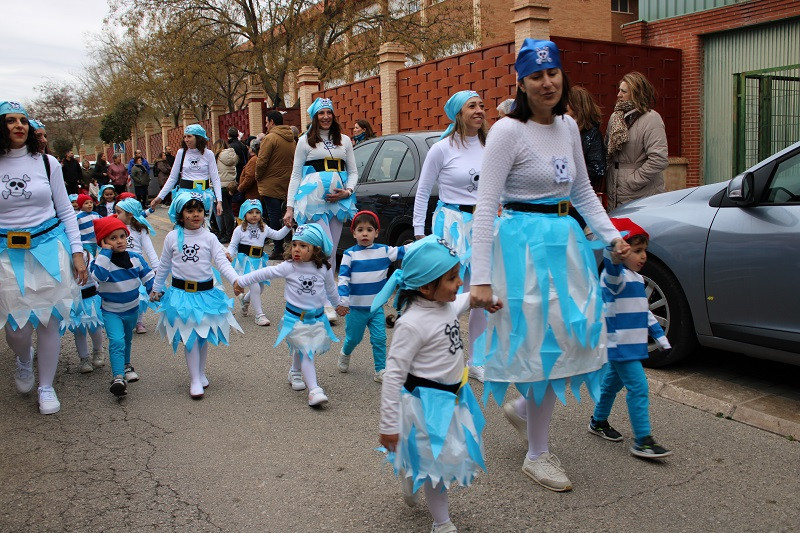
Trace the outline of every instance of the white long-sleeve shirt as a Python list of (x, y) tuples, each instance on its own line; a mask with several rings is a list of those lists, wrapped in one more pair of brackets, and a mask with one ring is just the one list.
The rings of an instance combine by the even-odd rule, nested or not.
[(329, 130), (320, 130), (320, 135), (323, 141), (317, 142), (314, 148), (309, 145), (305, 134), (299, 138), (295, 152), (292, 172), (287, 195), (287, 207), (294, 207), (296, 193), (303, 175), (303, 168), (307, 161), (328, 158), (336, 158), (344, 160), (346, 168), (347, 178), (344, 188), (354, 189), (358, 181), (358, 176), (353, 149), (352, 140), (342, 133), (341, 145), (334, 145), (329, 138)]
[(212, 265), (216, 267), (231, 284), (239, 277), (225, 256), (225, 250), (214, 235), (204, 228), (194, 230), (184, 229), (184, 240), (183, 247), (179, 250), (177, 246), (177, 230), (170, 231), (165, 238), (156, 278), (153, 288), (153, 292), (162, 292), (167, 276), (171, 273), (173, 277), (185, 280), (202, 282), (213, 279)]
[(285, 261), (277, 265), (261, 268), (238, 278), (239, 286), (244, 287), (271, 279), (284, 278), (285, 282), (284, 296), (287, 303), (304, 310), (316, 309), (324, 307), (327, 298), (333, 306), (339, 306), (339, 298), (332, 270), (326, 267), (317, 268), (312, 261), (304, 262)]
[(478, 197), (478, 183), (483, 159), (484, 147), (478, 136), (466, 137), (466, 147), (461, 145), (461, 137), (456, 135), (439, 141), (432, 146), (425, 158), (418, 183), (414, 206), (413, 223), (415, 235), (424, 235), (424, 228), (430, 195), (433, 185), (438, 183), (438, 198), (444, 203), (468, 205), (475, 205)]
[(146, 258), (151, 268), (157, 268), (159, 263), (159, 257), (154, 248), (152, 241), (148, 232), (144, 229), (136, 232), (130, 225), (128, 228), (130, 233), (127, 240), (127, 249), (140, 255)]
[(65, 188), (61, 164), (54, 157), (47, 155), (51, 171), (49, 180), (41, 153), (29, 154), (26, 147), (16, 149), (10, 149), (6, 155), (0, 156), (0, 177), (3, 181), (0, 185), (0, 227), (10, 229), (35, 227), (56, 216), (64, 226), (71, 248), (71, 253), (78, 253), (82, 251), (81, 239), (75, 213)]
[(285, 226), (278, 230), (274, 230), (265, 224), (262, 230), (258, 224), (248, 224), (246, 231), (239, 224), (233, 232), (227, 251), (232, 257), (238, 255), (238, 248), (239, 244), (251, 246), (263, 247), (266, 239), (270, 238), (274, 240), (278, 240), (284, 238), (291, 229)]
[(540, 199), (568, 197), (598, 237), (608, 244), (620, 234), (613, 226), (590, 184), (585, 164), (578, 126), (570, 116), (555, 116), (552, 124), (545, 125), (529, 120), (525, 123), (507, 116), (495, 123), (489, 133), (482, 167), (478, 200), (473, 220), (473, 251), (471, 260), (473, 285), (491, 284), (491, 250), (498, 203), (523, 202)]
[[(221, 201), (222, 196), (221, 191), (221, 185), (216, 160), (213, 152), (207, 148), (201, 153), (195, 148), (187, 150), (183, 165), (182, 180), (209, 180), (217, 201)], [(176, 155), (175, 162), (178, 164), (173, 164), (169, 177), (157, 196), (161, 200), (173, 190), (178, 182), (178, 177), (180, 170), (180, 163), (183, 156), (183, 149), (179, 149)]]
[(445, 384), (461, 383), (464, 370), (463, 345), (460, 334), (458, 316), (469, 309), (470, 297), (468, 292), (457, 295), (455, 302), (437, 302), (418, 297), (412, 302), (397, 321), (388, 355), (382, 388), (381, 401), (380, 434), (399, 434), (399, 402), (401, 389), (409, 373), (419, 377)]

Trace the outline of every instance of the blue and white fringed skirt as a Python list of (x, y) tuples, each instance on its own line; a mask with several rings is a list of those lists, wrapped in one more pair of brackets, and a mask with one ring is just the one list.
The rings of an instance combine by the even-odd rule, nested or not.
[[(48, 325), (51, 318), (59, 321), (61, 334), (65, 333), (73, 302), (81, 300), (79, 287), (73, 277), (73, 269), (71, 247), (63, 226), (56, 217), (30, 228), (0, 228), (0, 234), (4, 235), (0, 240), (0, 286), (0, 327), (8, 324), (14, 331), (29, 324), (37, 328), (39, 324)], [(29, 248), (8, 248), (8, 232), (23, 232), (32, 235), (49, 230), (31, 239)]]
[(93, 333), (98, 329), (104, 327), (103, 315), (101, 308), (102, 301), (100, 296), (96, 293), (86, 298), (82, 297), (75, 301), (70, 311), (70, 323), (68, 327), (70, 332), (83, 334)]
[(275, 348), (285, 339), (289, 348), (290, 355), (297, 353), (313, 361), (316, 356), (326, 353), (330, 348), (332, 342), (339, 342), (332, 329), (323, 308), (304, 310), (287, 303), (281, 323), (278, 337), (274, 345)]
[(138, 308), (138, 313), (140, 318), (145, 314), (148, 309), (157, 310), (158, 306), (157, 302), (150, 302), (149, 295), (144, 285), (140, 285), (139, 291)]
[(187, 350), (191, 350), (197, 341), (210, 343), (214, 345), (229, 345), (230, 327), (244, 333), (231, 312), (235, 301), (229, 297), (218, 286), (206, 291), (189, 292), (169, 286), (162, 296), (156, 309), (160, 315), (157, 325), (158, 332), (171, 343), (174, 353), (182, 342)]
[(295, 197), (294, 214), (297, 223), (301, 225), (306, 223), (315, 222), (322, 220), (326, 222), (334, 218), (343, 221), (350, 219), (356, 214), (356, 199), (354, 194), (337, 202), (329, 202), (325, 200), (325, 195), (336, 189), (343, 189), (344, 185), (340, 173), (327, 171), (318, 172), (312, 166), (304, 166), (302, 178)]
[(441, 482), (448, 488), (455, 482), (463, 486), (470, 485), (480, 469), (486, 471), (482, 433), (486, 422), (469, 383), (464, 383), (456, 393), (420, 386), (409, 392), (404, 386), (401, 390), (400, 405), (400, 433), (396, 451), (387, 453), (386, 461), (392, 464), (395, 472), (412, 478), (414, 493), (428, 480), (434, 487)]
[(445, 239), (458, 255), (461, 264), (460, 275), (463, 280), (471, 273), (470, 262), (472, 251), (472, 232), (473, 214), (461, 211), (457, 206), (439, 201), (432, 217), (432, 233)]
[(562, 402), (566, 402), (565, 393), (568, 384), (578, 400), (581, 383), (585, 383), (593, 400), (598, 401), (603, 367), (607, 359), (605, 322), (603, 316), (603, 304), (593, 249), (602, 243), (589, 244), (577, 222), (571, 216), (505, 210), (495, 223), (492, 257), (492, 290), (505, 305), (500, 311), (490, 315), (485, 337), (475, 342), (476, 358), (485, 357), (484, 403), (492, 393), (498, 403), (502, 402), (508, 385), (512, 383), (527, 397), (532, 393), (537, 403), (542, 400), (549, 385)]
[[(239, 275), (244, 275), (259, 269), (268, 265), (268, 256), (264, 255), (260, 257), (254, 257), (244, 253), (238, 253), (234, 258), (232, 266)], [(259, 284), (269, 286), (270, 284), (269, 280), (265, 280)]]

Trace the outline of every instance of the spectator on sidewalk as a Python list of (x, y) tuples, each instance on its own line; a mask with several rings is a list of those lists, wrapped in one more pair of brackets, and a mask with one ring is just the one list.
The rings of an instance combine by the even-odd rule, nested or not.
[[(235, 178), (238, 183), (242, 171), (248, 159), (248, 151), (246, 146), (239, 139), (239, 132), (234, 126), (228, 129), (228, 137), (227, 146), (233, 149), (238, 157), (235, 170), (236, 171)], [(224, 189), (224, 183), (223, 185), (223, 191)]]
[(234, 229), (234, 221), (233, 212), (231, 208), (231, 194), (228, 188), (231, 183), (235, 184), (237, 180), (237, 175), (236, 168), (240, 159), (234, 149), (223, 139), (218, 139), (213, 146), (213, 151), (216, 159), (222, 194), (222, 215), (216, 217), (217, 226), (219, 231), (219, 236), (220, 242), (224, 244), (229, 242)]
[[(170, 174), (172, 165), (169, 160), (169, 155), (166, 151), (162, 151), (159, 155), (158, 159), (155, 160), (153, 167), (154, 176), (157, 180), (160, 188), (162, 188), (166, 182)], [(169, 205), (171, 198), (171, 193), (169, 193), (165, 196), (164, 205)]]
[(105, 185), (109, 183), (109, 177), (108, 172), (109, 166), (107, 160), (106, 154), (101, 152), (96, 155), (96, 160), (92, 175), (99, 186)]
[(114, 186), (116, 194), (120, 194), (125, 191), (126, 186), (128, 179), (129, 173), (124, 165), (121, 164), (121, 155), (116, 153), (113, 157), (112, 164), (107, 168), (108, 179), (108, 183)]
[(135, 150), (133, 158), (132, 157), (127, 166), (127, 171), (129, 175), (131, 175), (132, 169), (135, 163), (136, 157), (142, 157), (142, 163), (144, 167), (149, 174), (151, 170), (149, 163), (142, 153), (142, 150)]
[(62, 163), (62, 170), (64, 181), (68, 194), (78, 194), (82, 177), (82, 170), (79, 162), (75, 159), (73, 150), (69, 149), (66, 153), (65, 157)]

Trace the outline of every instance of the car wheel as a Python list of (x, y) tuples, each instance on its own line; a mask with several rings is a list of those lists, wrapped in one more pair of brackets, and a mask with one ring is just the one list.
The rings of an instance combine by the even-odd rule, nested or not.
[(660, 351), (657, 344), (651, 340), (648, 344), (649, 359), (642, 361), (644, 365), (650, 367), (661, 367), (677, 362), (692, 354), (697, 346), (696, 335), (689, 306), (682, 289), (678, 281), (668, 268), (657, 260), (650, 259), (644, 266), (640, 273), (643, 277), (650, 310), (663, 328), (672, 347), (672, 350)]
[[(396, 239), (394, 245), (398, 247), (407, 245), (415, 241), (414, 233), (413, 228), (408, 228), (399, 233)], [(394, 265), (393, 263), (394, 268), (401, 268), (402, 261), (395, 261)]]

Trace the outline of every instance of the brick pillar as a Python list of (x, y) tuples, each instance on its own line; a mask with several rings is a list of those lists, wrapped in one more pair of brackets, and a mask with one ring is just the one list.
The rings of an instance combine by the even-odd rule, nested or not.
[(544, 39), (550, 39), (550, 34), (549, 21), (551, 20), (550, 13), (550, 5), (546, 2), (536, 2), (528, 0), (514, 0), (514, 5), (511, 10), (513, 15), (512, 21), (514, 25), (515, 33), (515, 44), (517, 52), (520, 49), (525, 38)]
[[(172, 119), (168, 117), (161, 118), (160, 124), (162, 135), (162, 150), (168, 146), (169, 142), (169, 131), (173, 126)], [(174, 150), (177, 150), (177, 147), (169, 147)]]
[(183, 128), (185, 128), (191, 124), (196, 122), (195, 116), (191, 111), (187, 109), (183, 109), (181, 116), (183, 125)]
[(79, 148), (78, 152), (79, 160), (82, 162), (85, 157), (86, 154), (85, 145), (82, 143)]
[(647, 22), (642, 20), (637, 21), (626, 24), (621, 27), (621, 32), (627, 43), (634, 44), (647, 44)]
[(249, 129), (249, 135), (257, 136), (260, 133), (264, 133), (264, 123), (262, 109), (262, 104), (266, 99), (267, 95), (261, 84), (260, 79), (255, 76), (251, 76), (249, 85), (249, 89), (246, 95), (246, 99), (248, 107)]
[(300, 107), (301, 131), (305, 131), (310, 123), (307, 111), (314, 99), (312, 95), (320, 90), (320, 73), (315, 67), (307, 66), (303, 66), (298, 71), (296, 79), (298, 88)]
[(406, 49), (398, 43), (389, 42), (381, 44), (378, 54), (378, 59), (381, 94), (382, 135), (395, 133), (399, 132), (399, 120), (397, 82), (397, 72), (405, 66), (407, 55)]
[(211, 141), (213, 142), (221, 138), (219, 128), (219, 119), (221, 115), (225, 113), (225, 108), (224, 104), (217, 101), (213, 101), (210, 107), (211, 123), (211, 132), (209, 132), (211, 136)]
[(150, 141), (150, 137), (154, 131), (153, 125), (151, 122), (147, 122), (144, 129), (145, 145), (145, 158), (149, 161), (153, 161), (153, 154), (151, 154)]
[(297, 93), (298, 89), (297, 80), (297, 72), (291, 71), (287, 73), (285, 84), (287, 89), (285, 95), (285, 100), (283, 106), (287, 108), (293, 107), (296, 101)]

